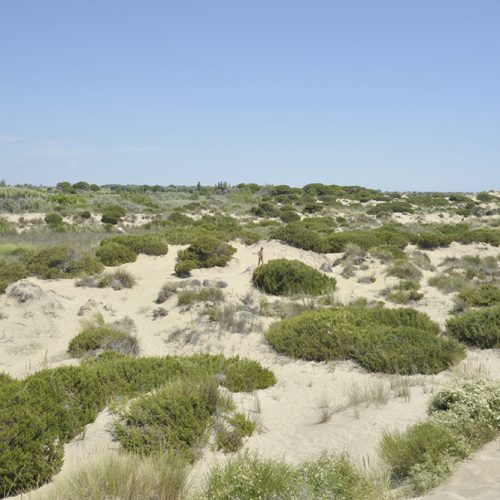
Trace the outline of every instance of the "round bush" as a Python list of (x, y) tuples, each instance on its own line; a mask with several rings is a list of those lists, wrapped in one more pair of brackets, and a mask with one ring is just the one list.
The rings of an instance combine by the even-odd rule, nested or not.
[(175, 267), (175, 272), (180, 276), (189, 276), (189, 272), (193, 269), (198, 268), (207, 268), (219, 266), (223, 267), (229, 262), (236, 249), (223, 241), (211, 236), (204, 235), (195, 238), (189, 247), (178, 252), (178, 262)]
[(438, 336), (439, 327), (424, 314), (409, 308), (396, 309), (349, 307), (336, 308), (309, 312), (291, 319), (273, 323), (266, 333), (266, 339), (277, 351), (292, 357), (308, 360), (323, 361), (338, 359), (351, 359), (357, 361), (369, 370), (390, 373), (438, 373), (464, 357), (464, 349), (457, 341), (444, 339)]
[(319, 295), (334, 290), (336, 283), (336, 279), (328, 277), (311, 267), (297, 260), (277, 259), (269, 262), (259, 267), (254, 271), (252, 280), (256, 287), (266, 293), (274, 295), (291, 295), (298, 294)]
[(127, 354), (132, 354), (137, 355), (139, 351), (137, 339), (128, 333), (111, 328), (107, 326), (96, 326), (86, 329), (71, 340), (68, 347), (68, 352), (75, 357), (81, 357), (87, 354), (103, 350), (109, 350)]
[(446, 330), (447, 334), (470, 345), (476, 346), (482, 348), (491, 348), (500, 347), (500, 305), (495, 306), (479, 310), (468, 311), (459, 316), (449, 319), (446, 324)]
[(126, 210), (122, 207), (118, 205), (110, 205), (104, 209), (102, 214), (101, 221), (107, 224), (118, 224), (123, 216), (126, 214)]
[(55, 226), (60, 225), (63, 223), (63, 217), (60, 215), (56, 213), (47, 213), (44, 218), (44, 219), (47, 224)]
[(136, 261), (137, 257), (137, 253), (131, 248), (116, 242), (109, 242), (103, 245), (101, 241), (101, 246), (96, 250), (96, 255), (105, 266), (115, 266)]

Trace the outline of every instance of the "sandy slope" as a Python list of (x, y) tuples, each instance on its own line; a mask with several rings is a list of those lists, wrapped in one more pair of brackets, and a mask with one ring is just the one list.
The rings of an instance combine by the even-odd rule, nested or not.
[[(66, 355), (67, 344), (79, 329), (81, 320), (99, 311), (108, 322), (128, 316), (135, 322), (142, 355), (192, 354), (198, 352), (222, 353), (229, 356), (238, 355), (257, 360), (275, 372), (278, 382), (274, 387), (251, 394), (235, 394), (237, 406), (260, 422), (263, 431), (247, 439), (246, 448), (267, 457), (274, 457), (297, 463), (321, 451), (348, 450), (360, 463), (373, 464), (377, 462), (376, 446), (384, 429), (391, 428), (403, 429), (426, 416), (426, 405), (433, 392), (451, 377), (446, 373), (433, 377), (411, 376), (411, 399), (407, 401), (392, 394), (387, 404), (342, 408), (347, 403), (348, 393), (356, 384), (361, 388), (380, 383), (388, 390), (394, 377), (366, 373), (352, 362), (314, 363), (291, 360), (276, 354), (267, 346), (260, 328), (245, 334), (222, 331), (200, 318), (197, 306), (188, 311), (179, 310), (174, 296), (163, 304), (169, 315), (153, 320), (153, 310), (159, 306), (153, 302), (165, 281), (178, 282), (182, 281), (172, 275), (178, 247), (172, 246), (168, 255), (160, 257), (140, 256), (135, 263), (124, 265), (137, 279), (137, 285), (131, 290), (76, 288), (73, 280), (24, 280), (25, 288), (35, 296), (22, 303), (5, 293), (0, 299), (0, 369), (20, 378), (46, 365), (53, 366), (75, 362)], [(452, 479), (430, 498), (496, 498), (490, 494), (499, 486), (500, 454), (500, 443), (496, 442), (489, 445), (461, 466)], [(237, 252), (227, 267), (193, 271), (193, 278), (225, 281), (226, 302), (240, 303), (245, 294), (252, 293), (257, 303), (260, 294), (252, 288), (250, 279), (257, 260), (256, 253), (261, 244), (247, 246), (236, 244)], [(101, 450), (116, 446), (106, 429), (113, 417), (106, 409), (86, 430), (84, 434), (66, 446), (65, 463), (61, 475)], [(379, 291), (398, 280), (384, 277), (384, 266), (374, 260), (367, 271), (360, 271), (355, 278), (342, 279), (340, 266), (334, 267), (332, 273), (338, 280), (336, 298), (343, 302), (359, 297), (380, 300)], [(317, 268), (325, 263), (330, 265), (339, 255), (319, 255), (273, 242), (263, 242), (266, 260), (284, 257), (298, 259)], [(418, 307), (442, 324), (451, 306), (451, 298), (428, 286), (422, 286), (426, 297)], [(488, 255), (500, 252), (486, 245), (454, 245), (429, 253), (434, 264), (439, 264), (445, 256), (472, 254)], [(497, 350), (471, 352), (471, 359), (483, 362), (494, 377), (500, 378), (500, 356)], [(195, 464), (191, 478), (198, 485), (211, 463), (227, 459), (223, 454), (206, 450), (201, 460)], [(335, 411), (328, 423), (319, 424), (320, 401), (327, 401)], [(377, 277), (375, 283), (359, 284), (356, 277), (373, 274)], [(270, 320), (263, 318), (263, 328)], [(171, 333), (179, 331), (173, 340)]]

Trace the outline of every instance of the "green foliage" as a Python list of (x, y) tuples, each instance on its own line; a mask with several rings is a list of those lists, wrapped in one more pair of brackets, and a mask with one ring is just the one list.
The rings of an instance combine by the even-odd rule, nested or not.
[(178, 306), (188, 306), (196, 302), (219, 302), (223, 301), (224, 297), (224, 293), (221, 289), (213, 287), (206, 287), (193, 290), (182, 290), (178, 292)]
[(289, 209), (285, 210), (281, 210), (280, 214), (280, 218), (283, 222), (288, 223), (300, 220), (300, 217), (298, 213), (293, 210)]
[(118, 205), (109, 205), (103, 209), (101, 219), (103, 223), (115, 225), (119, 223), (122, 217), (126, 215), (126, 210), (122, 206)]
[(136, 283), (135, 278), (128, 272), (122, 269), (119, 269), (113, 272), (105, 274), (97, 279), (96, 286), (100, 288), (110, 287), (116, 290), (120, 290), (124, 288), (132, 288)]
[(416, 494), (421, 494), (436, 486), (451, 473), (456, 463), (467, 456), (475, 449), (497, 436), (500, 429), (500, 385), (496, 382), (480, 380), (463, 380), (446, 387), (434, 396), (429, 408), (430, 417), (426, 421), (413, 425), (403, 432), (385, 432), (380, 444), (379, 451), (382, 458), (390, 465), (392, 478), (397, 482), (409, 480)]
[(411, 302), (416, 302), (421, 300), (425, 296), (421, 293), (417, 291), (421, 288), (419, 284), (412, 281), (401, 281), (400, 283), (391, 289), (386, 296), (388, 300), (398, 304), (407, 304)]
[(244, 500), (283, 498), (292, 498), (297, 495), (299, 487), (299, 475), (297, 470), (293, 467), (277, 461), (263, 459), (246, 454), (229, 461), (224, 467), (218, 466), (211, 470), (204, 496), (213, 500), (229, 500), (233, 499)]
[(137, 253), (131, 248), (115, 241), (104, 243), (101, 242), (101, 246), (96, 250), (96, 257), (99, 258), (102, 263), (107, 266), (117, 266), (126, 263), (135, 262), (137, 258)]
[(14, 227), (9, 223), (7, 219), (0, 217), (0, 235), (3, 234), (11, 234), (16, 233), (16, 231)]
[(190, 357), (132, 358), (112, 352), (106, 352), (95, 358), (90, 358), (79, 365), (42, 370), (20, 381), (15, 381), (4, 375), (0, 376), (0, 492), (20, 493), (48, 481), (62, 464), (63, 445), (83, 429), (85, 425), (93, 421), (112, 396), (135, 396), (179, 379), (194, 380), (217, 376), (223, 385), (233, 391), (250, 391), (268, 387), (276, 382), (273, 374), (254, 361), (203, 355)]
[(223, 419), (219, 419), (215, 426), (216, 433), (215, 436), (215, 441), (218, 448), (225, 451), (226, 453), (239, 451), (243, 443), (243, 438), (252, 434), (256, 428), (256, 424), (240, 413), (236, 413), (229, 418)]
[(330, 225), (328, 229), (323, 226), (319, 228), (311, 225), (312, 219), (306, 220), (289, 223), (282, 227), (277, 229), (271, 233), (271, 238), (280, 240), (293, 246), (307, 250), (311, 250), (318, 253), (335, 253), (344, 252), (347, 244), (355, 244), (365, 250), (382, 245), (392, 245), (402, 249), (409, 243), (409, 235), (399, 230), (397, 227), (388, 225), (374, 230), (333, 232), (334, 225)]
[(456, 317), (449, 319), (446, 324), (446, 330), (447, 334), (465, 343), (482, 348), (491, 348), (500, 347), (500, 305), (486, 308), (479, 310), (474, 310), (468, 311)]
[(389, 203), (382, 203), (374, 206), (367, 210), (367, 214), (372, 215), (379, 217), (385, 216), (389, 215), (393, 213), (414, 213), (414, 209), (412, 205), (406, 202), (402, 201), (394, 201)]
[(333, 291), (336, 285), (336, 280), (328, 277), (311, 267), (297, 260), (277, 259), (269, 262), (255, 269), (252, 279), (255, 286), (264, 292), (274, 295), (292, 295), (299, 294), (318, 295)]
[(278, 209), (270, 202), (263, 201), (256, 207), (252, 207), (250, 211), (252, 214), (258, 217), (279, 217), (280, 213)]
[(9, 262), (3, 259), (0, 259), (0, 294), (4, 292), (9, 285), (27, 276), (27, 270), (25, 266), (21, 263), (15, 263)]
[(57, 226), (62, 225), (63, 221), (63, 217), (59, 214), (53, 212), (51, 213), (47, 213), (44, 218), (45, 222), (49, 225), (53, 226)]
[[(223, 267), (229, 262), (236, 249), (228, 244), (213, 237), (207, 236), (203, 236), (195, 239), (188, 248), (178, 252), (178, 262), (175, 268), (176, 273), (180, 276), (188, 274), (193, 268), (208, 268), (218, 266)], [(189, 264), (181, 265), (186, 262)]]
[(390, 498), (385, 485), (370, 480), (350, 461), (346, 454), (330, 455), (325, 453), (298, 466), (292, 466), (276, 460), (265, 459), (247, 453), (234, 458), (223, 466), (216, 466), (211, 470), (203, 497), (215, 500), (223, 500), (286, 499), (307, 498), (344, 500), (365, 499), (379, 499)]
[(415, 266), (411, 263), (405, 260), (399, 260), (394, 262), (392, 266), (387, 269), (387, 275), (396, 277), (403, 280), (419, 282), (422, 277), (422, 272)]
[(168, 245), (164, 236), (160, 234), (149, 234), (147, 235), (123, 235), (107, 238), (101, 241), (101, 246), (105, 246), (111, 244), (119, 244), (132, 250), (137, 254), (142, 254), (154, 256), (164, 255), (168, 253)]
[(438, 337), (439, 327), (424, 314), (411, 309), (385, 309), (381, 307), (367, 308), (350, 306), (309, 312), (293, 318), (272, 324), (266, 333), (266, 339), (277, 351), (292, 357), (308, 360), (323, 361), (338, 359), (353, 359), (371, 371), (406, 374), (421, 373), (437, 373), (447, 368), (464, 357), (464, 349), (456, 342)]
[(489, 284), (483, 284), (476, 287), (471, 287), (469, 286), (465, 288), (459, 293), (458, 297), (466, 306), (475, 307), (488, 307), (500, 304), (500, 287)]
[(143, 455), (168, 451), (182, 456), (191, 462), (195, 457), (194, 448), (200, 444), (209, 422), (211, 415), (215, 412), (219, 398), (216, 380), (209, 379), (203, 381), (181, 380), (169, 383), (149, 394), (143, 395), (133, 400), (125, 409), (120, 412), (120, 419), (115, 422), (113, 432), (123, 448), (127, 451)]
[(74, 337), (70, 342), (68, 348), (68, 352), (74, 357), (80, 357), (105, 351), (113, 351), (130, 355), (139, 355), (139, 348), (137, 338), (129, 333), (104, 325), (99, 325), (95, 326), (90, 326)]
[(70, 247), (64, 246), (45, 247), (38, 251), (27, 255), (24, 260), (27, 266), (28, 274), (44, 279), (71, 278), (80, 276), (85, 274), (89, 275), (96, 274), (102, 271), (103, 267), (102, 263), (93, 256), (89, 254), (81, 254)]

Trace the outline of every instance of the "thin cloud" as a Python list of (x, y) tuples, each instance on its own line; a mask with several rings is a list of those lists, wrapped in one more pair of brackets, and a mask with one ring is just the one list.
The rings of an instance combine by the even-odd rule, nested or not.
[(7, 134), (0, 134), (0, 143), (7, 144), (14, 143), (18, 142), (22, 140), (22, 138), (18, 136)]
[(158, 151), (161, 149), (158, 147), (149, 147), (133, 146), (129, 147), (118, 148), (115, 152), (122, 153), (128, 153), (145, 152)]

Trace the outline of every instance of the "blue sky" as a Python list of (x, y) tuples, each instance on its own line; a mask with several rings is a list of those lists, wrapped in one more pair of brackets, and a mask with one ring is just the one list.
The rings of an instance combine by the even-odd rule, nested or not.
[(496, 0), (185, 0), (181, 1), (133, 0), (0, 0), (0, 177), (12, 183), (54, 184), (60, 180), (149, 184), (213, 184), (218, 181), (301, 185), (311, 182), (363, 185), (388, 190), (441, 190), (474, 191), (500, 187), (500, 2)]

